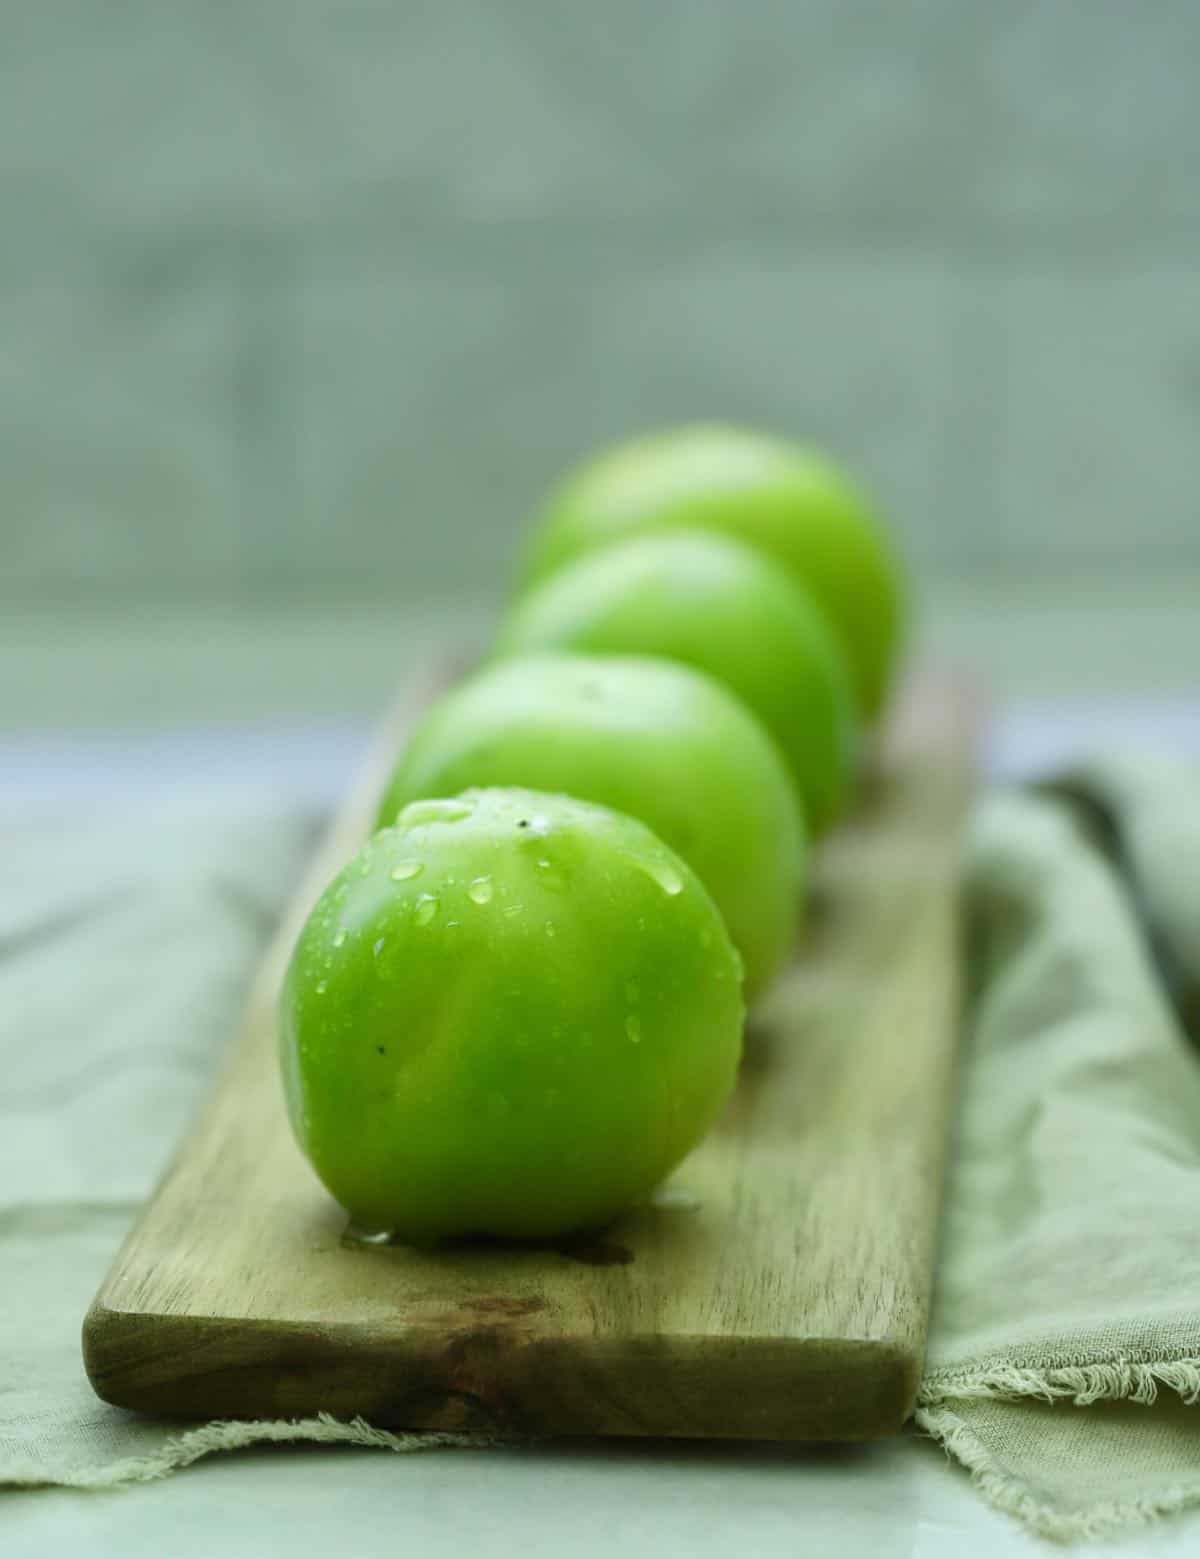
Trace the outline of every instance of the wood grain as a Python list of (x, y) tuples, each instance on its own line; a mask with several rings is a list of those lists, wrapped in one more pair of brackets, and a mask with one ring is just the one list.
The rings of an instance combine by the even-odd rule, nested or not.
[(335, 824), (253, 988), (244, 1021), (208, 1099), (163, 1180), (128, 1237), (84, 1324), (84, 1360), (97, 1393), (125, 1407), (189, 1416), (361, 1415), (381, 1425), (540, 1433), (858, 1439), (895, 1431), (913, 1406), (925, 1339), (952, 1085), (959, 992), (957, 864), (977, 727), (972, 700), (951, 684), (921, 678), (901, 700), (859, 813), (821, 849), (811, 921), (794, 963), (751, 1019), (740, 1085), (719, 1125), (653, 1202), (632, 1210), (600, 1239), (554, 1247), (470, 1243), (432, 1253), (346, 1243), (344, 1215), (323, 1192), (294, 1145), (283, 1116), (273, 1040), (275, 994), (295, 932), (318, 892), (362, 836), (414, 699), (405, 699), (354, 797)]

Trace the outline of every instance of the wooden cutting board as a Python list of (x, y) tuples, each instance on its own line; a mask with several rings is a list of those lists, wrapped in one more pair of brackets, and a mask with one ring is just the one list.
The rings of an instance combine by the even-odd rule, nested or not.
[(365, 835), (391, 759), (417, 703), (411, 695), (387, 729), (357, 793), (333, 826), (253, 988), (244, 1018), (206, 1103), (118, 1256), (83, 1325), (85, 1366), (99, 1396), (125, 1407), (192, 1417), (362, 1416), (380, 1425), (537, 1433), (858, 1439), (894, 1432), (911, 1412), (922, 1362), (951, 1099), (959, 996), (958, 854), (976, 737), (976, 707), (960, 688), (924, 676), (901, 697), (858, 814), (821, 847), (810, 924), (794, 962), (751, 1019), (739, 1088), (718, 1126), (652, 1202), (631, 1211), (602, 1237), (554, 1246), (463, 1245), (433, 1253), (349, 1243), (345, 1216), (323, 1191), (290, 1138), (276, 1073), (273, 1005), (295, 933), (319, 891)]

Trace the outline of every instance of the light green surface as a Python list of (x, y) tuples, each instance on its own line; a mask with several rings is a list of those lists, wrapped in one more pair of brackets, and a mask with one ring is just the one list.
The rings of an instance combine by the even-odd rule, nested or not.
[[(376, 716), (391, 698), (411, 657), (424, 653), (472, 653), (488, 643), (498, 604), (494, 597), (429, 599), (414, 605), (376, 599), (270, 604), (7, 609), (0, 616), (0, 729), (15, 725), (180, 724), (286, 715)], [(1195, 691), (1200, 682), (1200, 569), (1162, 576), (1128, 575), (1109, 581), (1086, 578), (1071, 585), (1034, 576), (971, 584), (935, 576), (924, 579), (914, 649), (962, 664), (995, 698)]]
[[(796, 1559), (797, 1553), (836, 1554), (841, 1559), (1042, 1559), (1055, 1552), (982, 1504), (932, 1441), (900, 1437), (870, 1446), (793, 1447), (640, 1441), (552, 1445), (420, 1457), (351, 1453), (340, 1447), (251, 1452), (207, 1459), (183, 1477), (108, 1496), (41, 1491), (4, 1496), (5, 1536), (20, 1559), (110, 1559), (261, 1559), (286, 1547), (289, 1559), (322, 1559), (345, 1550), (352, 1532), (354, 1559), (396, 1559), (397, 1551), (435, 1559), (481, 1554), (508, 1559), (728, 1559), (753, 1547), (754, 1559)], [(1184, 1517), (1145, 1540), (1119, 1545), (1116, 1559), (1194, 1559), (1200, 1519)]]

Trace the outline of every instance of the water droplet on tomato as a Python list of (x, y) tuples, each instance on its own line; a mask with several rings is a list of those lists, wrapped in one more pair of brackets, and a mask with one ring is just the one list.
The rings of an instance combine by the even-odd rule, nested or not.
[(542, 886), (552, 891), (561, 892), (564, 887), (564, 882), (561, 874), (552, 861), (544, 856), (536, 860), (535, 865), (539, 873), (539, 880)]
[(671, 866), (665, 863), (655, 863), (649, 867), (649, 873), (668, 896), (677, 896), (682, 890), (684, 885), (681, 877)]
[(494, 885), (492, 879), (488, 876), (482, 876), (473, 880), (469, 885), (467, 890), (468, 896), (475, 904), (484, 905), (490, 902), (494, 895)]
[(399, 825), (406, 826), (443, 822), (448, 824), (470, 816), (473, 810), (472, 804), (458, 799), (425, 799), (411, 802), (402, 809), (397, 820)]

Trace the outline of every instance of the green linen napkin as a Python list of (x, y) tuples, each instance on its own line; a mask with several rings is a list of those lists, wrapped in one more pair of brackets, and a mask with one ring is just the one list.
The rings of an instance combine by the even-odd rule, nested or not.
[(423, 1448), (431, 1441), (328, 1420), (190, 1426), (147, 1419), (109, 1407), (94, 1396), (81, 1368), (80, 1323), (117, 1246), (186, 1122), (238, 1011), (255, 963), (315, 837), (316, 819), (306, 807), (281, 805), (277, 794), (207, 790), (94, 810), (0, 813), (0, 1271), (0, 1484), (106, 1487), (162, 1475), (210, 1451), (261, 1442), (306, 1439)]
[[(985, 1496), (1047, 1536), (1077, 1537), (1200, 1500), (1200, 1419), (1192, 1406), (1200, 1381), (1200, 1065), (1173, 1018), (1118, 873), (1061, 800), (1013, 795), (985, 803), (976, 822), (969, 859), (974, 985), (935, 1319), (917, 1421), (970, 1469)], [(213, 1450), (260, 1441), (334, 1439), (406, 1450), (460, 1441), (455, 1437), (405, 1436), (332, 1420), (192, 1426), (143, 1419), (99, 1403), (85, 1381), (79, 1355), (79, 1323), (120, 1237), (181, 1129), (234, 1018), (248, 978), (312, 837), (314, 818), (271, 797), (194, 796), (70, 817), (0, 816), (0, 1076), (0, 1482), (98, 1487), (158, 1476)], [(1116, 817), (1120, 856), (1175, 968), (1200, 968), (1200, 951), (1189, 935), (1200, 885), (1200, 805), (1200, 783), (1180, 768), (1107, 767), (1074, 775), (1066, 789)]]
[[(1131, 904), (1146, 904), (1160, 940), (1194, 963), (1200, 948), (1186, 939), (1200, 900), (1200, 780), (1177, 764), (1124, 764), (1079, 771), (1055, 788), (1077, 804), (1019, 795), (990, 800), (977, 819), (969, 855), (973, 995), (956, 1148), (948, 1190), (935, 1314), (917, 1420), (971, 1471), (985, 1497), (1050, 1538), (1082, 1538), (1200, 1501), (1200, 1318), (1200, 1060), (1176, 1020)], [(1132, 873), (1131, 892), (1102, 853), (1102, 846)]]

